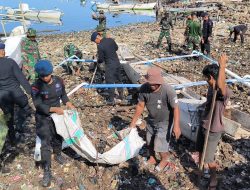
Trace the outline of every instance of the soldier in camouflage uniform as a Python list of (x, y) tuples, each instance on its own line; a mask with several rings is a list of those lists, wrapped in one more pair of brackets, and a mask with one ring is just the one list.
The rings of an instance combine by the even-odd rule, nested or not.
[(99, 34), (104, 38), (107, 38), (109, 35), (107, 33), (106, 27), (105, 29), (102, 25), (98, 25), (96, 29), (96, 30), (98, 33)]
[(172, 19), (169, 14), (168, 12), (165, 12), (163, 17), (160, 22), (161, 27), (161, 31), (159, 36), (157, 44), (157, 48), (159, 48), (161, 44), (163, 38), (164, 36), (167, 40), (169, 51), (170, 53), (171, 51), (171, 43), (170, 28), (174, 29), (173, 28)]
[(201, 25), (199, 21), (198, 21), (196, 16), (193, 12), (191, 15), (191, 21), (188, 22), (186, 32), (187, 32), (188, 44), (188, 49), (191, 50), (199, 50), (200, 40), (201, 42), (200, 38), (202, 34), (201, 29)]
[(36, 30), (29, 28), (27, 32), (27, 37), (24, 38), (21, 43), (22, 62), (22, 70), (27, 79), (31, 83), (33, 83), (37, 77), (37, 75), (35, 72), (34, 67), (37, 62), (37, 61), (41, 59), (38, 47), (38, 44), (36, 40)]
[(99, 21), (99, 25), (97, 26), (97, 30), (98, 28), (104, 30), (104, 33), (106, 33), (106, 15), (105, 17), (104, 12), (105, 11), (101, 10), (99, 11), (99, 15), (97, 15), (93, 14), (92, 17), (94, 20), (98, 20)]
[[(82, 57), (82, 52), (79, 50), (80, 49), (73, 44), (71, 43), (67, 45), (64, 48), (64, 54), (65, 58), (68, 58), (74, 55), (76, 55), (80, 60)], [(81, 62), (67, 62), (67, 64), (63, 66), (63, 67), (69, 75), (70, 74), (75, 74), (76, 72), (76, 75), (80, 75), (80, 70), (82, 70), (82, 67)]]

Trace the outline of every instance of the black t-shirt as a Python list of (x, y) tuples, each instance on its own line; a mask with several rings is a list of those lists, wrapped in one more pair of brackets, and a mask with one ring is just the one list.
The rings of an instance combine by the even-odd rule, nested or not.
[(4, 57), (5, 58), (0, 58), (0, 90), (12, 92), (13, 91), (16, 97), (21, 96), (23, 95), (23, 91), (21, 90), (20, 85), (24, 88), (27, 94), (30, 94), (31, 92), (31, 87), (29, 83), (26, 79), (22, 72), (15, 61), (13, 59)]
[(115, 41), (111, 38), (103, 38), (98, 46), (98, 63), (106, 62), (105, 63), (105, 64), (113, 67), (120, 66), (119, 58), (118, 57), (116, 51), (118, 50), (118, 46)]
[(36, 112), (40, 114), (48, 115), (50, 114), (49, 109), (50, 111), (50, 107), (60, 107), (60, 100), (62, 100), (63, 104), (66, 104), (69, 100), (65, 91), (65, 87), (63, 81), (60, 77), (56, 76), (52, 76), (53, 83), (49, 84), (44, 82), (40, 79), (36, 80), (36, 81), (32, 86), (32, 97), (34, 104), (36, 108)]

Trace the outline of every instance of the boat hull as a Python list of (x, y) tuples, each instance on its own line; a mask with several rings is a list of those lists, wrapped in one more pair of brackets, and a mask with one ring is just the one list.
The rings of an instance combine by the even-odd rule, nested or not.
[[(200, 96), (192, 91), (188, 89), (176, 90), (179, 102), (180, 114), (180, 125), (183, 137), (184, 136), (195, 143), (197, 140), (198, 132), (201, 125), (201, 112), (198, 108), (206, 101), (206, 98)], [(151, 66), (146, 64), (135, 64), (136, 61), (130, 60), (129, 63), (122, 64), (125, 72), (132, 83), (143, 83), (145, 75), (147, 71)], [(235, 137), (239, 128), (242, 126), (242, 123), (246, 123), (246, 118), (248, 118), (248, 126), (250, 122), (250, 117), (243, 117), (241, 113), (242, 118), (238, 117), (241, 122), (232, 120), (234, 118), (227, 117), (223, 117), (223, 120), (226, 134), (231, 135), (229, 136)], [(163, 73), (163, 77), (166, 83), (172, 85), (176, 85), (184, 83), (191, 82), (189, 80), (183, 77), (178, 76), (165, 73)], [(123, 50), (126, 48), (120, 48)], [(122, 51), (119, 53), (123, 54)]]
[(106, 3), (102, 4), (96, 4), (97, 8), (97, 9), (101, 9), (118, 10), (151, 10), (155, 8), (156, 4), (156, 3), (139, 4), (111, 4)]
[[(61, 20), (60, 19), (62, 15), (62, 12), (58, 11), (50, 10), (28, 10), (23, 12), (23, 16), (30, 19), (35, 18), (45, 18)], [(7, 11), (7, 15), (9, 15), (22, 16), (22, 12), (18, 9), (8, 9)]]

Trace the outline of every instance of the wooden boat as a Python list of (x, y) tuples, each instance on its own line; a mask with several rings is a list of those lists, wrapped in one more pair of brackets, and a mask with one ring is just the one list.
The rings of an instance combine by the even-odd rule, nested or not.
[(43, 19), (47, 18), (51, 19), (55, 19), (60, 20), (63, 13), (61, 11), (57, 10), (41, 10), (29, 9), (29, 8), (28, 4), (23, 3), (21, 4), (20, 4), (18, 9), (16, 9), (8, 8), (6, 11), (7, 15), (11, 16), (12, 15), (19, 16), (23, 16), (28, 19), (40, 18)]
[(140, 4), (142, 3), (126, 4), (117, 4), (101, 3), (103, 4), (99, 3), (96, 3), (96, 5), (97, 9), (101, 9), (116, 10), (151, 10), (155, 8), (156, 4), (157, 3), (148, 3)]
[[(184, 136), (192, 141), (196, 142), (201, 119), (201, 111), (197, 108), (206, 101), (206, 98), (199, 95), (187, 88), (185, 88), (176, 91), (178, 97), (181, 117), (180, 122), (181, 129)], [(131, 53), (129, 49), (123, 44), (119, 44), (119, 52), (121, 59), (128, 62), (122, 64), (125, 71), (128, 77), (132, 83), (143, 83), (145, 75), (150, 65), (146, 64), (139, 64), (137, 63), (145, 58)], [(250, 131), (250, 115), (239, 111), (235, 109), (232, 109), (231, 114), (229, 114), (225, 117), (223, 119), (225, 126), (225, 131), (230, 137), (235, 137), (239, 128), (243, 128)], [(163, 77), (166, 83), (172, 85), (176, 85), (186, 83), (191, 81), (183, 77), (165, 73), (163, 73)]]
[(124, 14), (122, 13), (129, 14), (141, 15), (145, 16), (156, 17), (156, 15), (155, 10), (151, 9), (153, 10), (134, 10), (130, 9), (126, 10), (110, 10), (106, 9), (103, 11), (108, 13), (115, 14)]
[(22, 22), (23, 20), (26, 21), (31, 21), (40, 23), (43, 22), (52, 24), (61, 25), (62, 25), (62, 21), (61, 20), (56, 18), (57, 19), (52, 18), (40, 17), (28, 17), (24, 16), (24, 18), (20, 15), (12, 15), (6, 14), (8, 15), (5, 15), (4, 19), (1, 20), (8, 21), (13, 21), (11, 20), (15, 21), (19, 21)]

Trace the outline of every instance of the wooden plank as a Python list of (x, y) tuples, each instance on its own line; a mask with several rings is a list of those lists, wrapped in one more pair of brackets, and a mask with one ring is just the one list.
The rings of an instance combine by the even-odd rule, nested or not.
[(241, 127), (241, 124), (237, 122), (232, 120), (225, 117), (223, 117), (223, 121), (225, 128), (225, 132), (230, 135), (230, 136), (235, 137), (236, 134), (238, 129)]
[(248, 129), (246, 130), (250, 130), (250, 115), (241, 111), (237, 109), (232, 109), (231, 112), (231, 119), (235, 121), (236, 121), (242, 125), (242, 127)]

